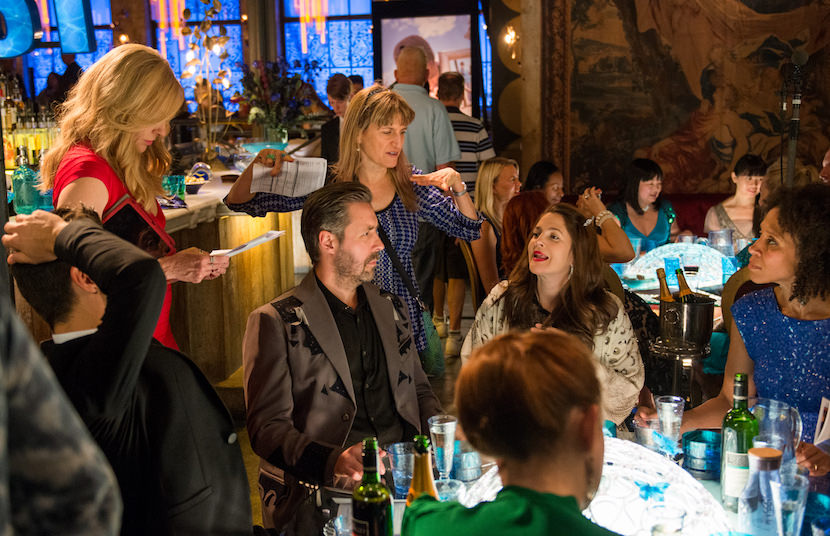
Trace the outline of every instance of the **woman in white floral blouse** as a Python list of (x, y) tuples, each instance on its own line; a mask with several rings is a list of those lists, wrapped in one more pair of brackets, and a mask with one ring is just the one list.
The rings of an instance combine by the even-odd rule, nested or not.
[(535, 327), (553, 327), (577, 336), (592, 350), (599, 364), (598, 369), (603, 389), (603, 404), (607, 419), (619, 425), (635, 407), (644, 379), (644, 370), (632, 326), (618, 298), (605, 290), (601, 261), (593, 225), (585, 225), (585, 217), (573, 206), (561, 203), (550, 208), (540, 217), (530, 235), (526, 253), (517, 264), (507, 281), (500, 282), (481, 305), (462, 349), (462, 360), (466, 360), (473, 348), (510, 329), (525, 330)]

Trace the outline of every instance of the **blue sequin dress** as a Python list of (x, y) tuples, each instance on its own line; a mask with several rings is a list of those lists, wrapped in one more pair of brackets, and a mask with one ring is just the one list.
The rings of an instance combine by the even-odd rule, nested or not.
[[(470, 241), (479, 239), (482, 219), (472, 220), (459, 211), (451, 198), (443, 195), (438, 188), (413, 184), (418, 204), (418, 212), (409, 212), (397, 194), (387, 207), (375, 213), (380, 225), (389, 238), (415, 288), (420, 293), (412, 264), (412, 252), (418, 233), (418, 216), (423, 218), (448, 235)], [(420, 308), (415, 297), (411, 296), (385, 251), (381, 251), (378, 261), (373, 282), (381, 288), (399, 296), (406, 302), (415, 337), (417, 350), (421, 352), (426, 347), (426, 337)], [(241, 204), (225, 203), (232, 210), (262, 217), (269, 212), (287, 212), (301, 209), (306, 197), (291, 198), (275, 194), (259, 192), (250, 200)]]
[(780, 400), (796, 407), (801, 414), (803, 423), (802, 440), (812, 443), (822, 396), (830, 397), (830, 319), (809, 321), (792, 318), (781, 313), (772, 286), (748, 294), (737, 301), (731, 309), (736, 326), (744, 342), (749, 356), (754, 361), (754, 380), (759, 396)]

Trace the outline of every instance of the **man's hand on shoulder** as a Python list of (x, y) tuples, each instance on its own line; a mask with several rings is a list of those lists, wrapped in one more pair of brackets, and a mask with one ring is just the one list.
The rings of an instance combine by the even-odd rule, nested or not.
[(9, 264), (20, 263), (38, 264), (55, 260), (54, 247), (58, 234), (69, 224), (60, 217), (48, 212), (38, 210), (29, 215), (18, 215), (13, 222), (7, 222), (5, 226), (5, 234), (2, 238), (2, 242), (9, 252), (8, 260)]

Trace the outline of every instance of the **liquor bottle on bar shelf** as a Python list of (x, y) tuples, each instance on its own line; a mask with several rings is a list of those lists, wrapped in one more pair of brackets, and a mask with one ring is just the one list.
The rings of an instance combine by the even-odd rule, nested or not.
[(749, 478), (749, 465), (747, 452), (752, 445), (752, 439), (759, 434), (759, 423), (755, 417), (748, 408), (748, 380), (745, 374), (737, 373), (734, 380), (733, 395), (733, 407), (726, 415), (723, 421), (722, 432), (722, 462), (721, 479), (722, 505), (733, 512), (737, 511), (738, 500)]
[(390, 491), (382, 484), (378, 470), (378, 446), (376, 438), (371, 437), (363, 439), (363, 476), (360, 484), (354, 489), (352, 497), (352, 535), (357, 536), (393, 536), (393, 517)]
[(406, 505), (408, 506), (424, 493), (438, 499), (438, 494), (435, 486), (430, 453), (430, 448), (429, 437), (422, 435), (417, 435), (414, 439), (414, 455), (413, 474), (409, 491), (406, 500)]
[(676, 272), (679, 288), (678, 297), (678, 301), (682, 303), (689, 303), (694, 301), (694, 295), (686, 281), (684, 272), (682, 268), (677, 268)]
[(672, 295), (667, 283), (665, 271), (663, 268), (656, 268), (657, 275), (660, 287), (660, 301), (665, 302), (674, 302), (675, 300)]
[(16, 159), (17, 167), (12, 175), (13, 190), (15, 195), (13, 202), (14, 209), (17, 214), (30, 214), (38, 208), (39, 198), (39, 191), (38, 187), (39, 175), (29, 167), (28, 151), (25, 145), (17, 148), (18, 155)]

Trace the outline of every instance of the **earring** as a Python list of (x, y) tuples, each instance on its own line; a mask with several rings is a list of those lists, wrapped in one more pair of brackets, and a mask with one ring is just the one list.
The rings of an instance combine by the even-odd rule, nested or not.
[(569, 272), (567, 280), (568, 279), (569, 281), (573, 273), (574, 269), (574, 268), (573, 264), (570, 264)]
[(359, 144), (356, 148), (356, 152), (359, 153), (360, 153), (360, 148)]

